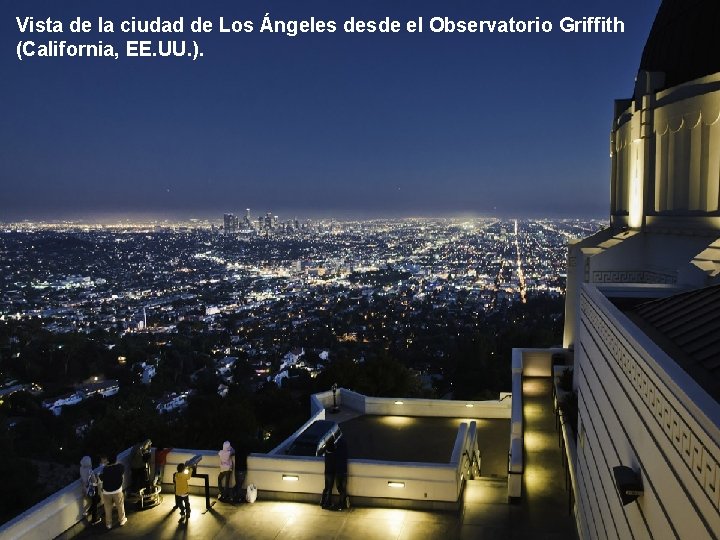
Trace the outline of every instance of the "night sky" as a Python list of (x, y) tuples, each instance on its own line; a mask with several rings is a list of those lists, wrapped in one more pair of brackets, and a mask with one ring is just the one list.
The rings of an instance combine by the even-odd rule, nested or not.
[[(609, 138), (614, 98), (630, 97), (644, 43), (661, 0), (471, 0), (433, 1), (366, 0), (220, 1), (138, 1), (2, 0), (0, 24), (0, 104), (0, 222), (19, 219), (99, 218), (111, 216), (210, 217), (251, 208), (254, 215), (271, 210), (283, 219), (293, 217), (430, 216), (484, 214), (507, 216), (607, 216), (609, 204)], [(301, 34), (295, 37), (257, 32), (266, 11), (276, 20), (317, 19), (343, 21), (351, 16), (362, 19), (410, 18), (444, 16), (456, 19), (548, 19), (556, 27), (551, 34), (443, 34), (426, 31), (421, 34)], [(140, 35), (136, 34), (20, 34), (15, 16), (54, 17), (66, 22), (75, 17), (122, 19), (184, 16), (186, 27), (193, 18), (253, 20), (255, 32), (239, 34)], [(112, 42), (121, 58), (29, 58), (20, 63), (14, 52), (20, 39), (44, 43), (52, 39), (80, 43)], [(124, 58), (127, 39), (197, 40), (205, 56), (194, 62), (186, 58)], [(565, 34), (558, 29), (561, 17), (617, 16), (625, 22), (625, 34)]]

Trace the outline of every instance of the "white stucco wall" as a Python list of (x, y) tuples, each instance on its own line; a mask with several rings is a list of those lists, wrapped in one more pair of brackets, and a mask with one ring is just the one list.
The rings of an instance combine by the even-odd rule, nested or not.
[[(391, 498), (422, 501), (454, 502), (458, 500), (463, 484), (470, 474), (470, 461), (477, 448), (477, 431), (475, 422), (460, 423), (453, 450), (446, 463), (422, 463), (351, 459), (348, 463), (348, 495), (369, 498)], [(253, 483), (262, 491), (293, 493), (314, 493), (319, 495), (324, 488), (324, 459), (320, 457), (285, 456), (274, 454), (251, 454), (248, 458), (247, 484)], [(392, 487), (388, 482), (401, 483), (403, 487)]]

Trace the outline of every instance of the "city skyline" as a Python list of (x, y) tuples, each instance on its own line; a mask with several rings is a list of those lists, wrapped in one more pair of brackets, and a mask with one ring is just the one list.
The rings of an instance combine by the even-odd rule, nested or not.
[[(347, 223), (424, 220), (451, 221), (460, 222), (486, 219), (507, 220), (519, 219), (542, 220), (584, 220), (608, 222), (606, 215), (555, 215), (536, 213), (525, 214), (509, 213), (503, 215), (496, 213), (474, 213), (470, 212), (438, 214), (396, 215), (389, 213), (363, 213), (359, 211), (343, 214), (330, 212), (305, 214), (300, 212), (286, 211), (252, 211), (251, 222), (256, 225), (258, 219), (270, 214), (278, 218), (281, 223), (291, 222), (298, 220), (303, 223), (307, 221)], [(125, 213), (55, 217), (48, 215), (37, 218), (25, 218), (0, 220), (0, 225), (9, 226), (34, 226), (53, 227), (76, 226), (90, 227), (135, 226), (140, 227), (152, 224), (161, 224), (171, 226), (193, 225), (202, 226), (224, 225), (224, 215), (232, 215), (243, 218), (245, 213), (237, 210), (227, 210), (223, 212), (202, 214)]]
[[(14, 52), (18, 40), (58, 38), (50, 34), (22, 34), (15, 17), (71, 19), (75, 17), (126, 19), (194, 17), (254, 20), (258, 27), (266, 11), (275, 19), (398, 19), (448, 17), (454, 20), (516, 19), (552, 21), (552, 33), (475, 34), (439, 33), (380, 35), (343, 33), (289, 36), (254, 33), (230, 36), (216, 32), (199, 37), (206, 56), (194, 63), (177, 59), (28, 58), (21, 62), (11, 53), (0, 58), (7, 82), (0, 91), (6, 111), (1, 140), (7, 156), (0, 166), (4, 190), (0, 220), (86, 218), (103, 215), (205, 217), (243, 208), (274, 208), (277, 213), (344, 217), (477, 215), (598, 217), (607, 214), (609, 95), (628, 96), (646, 35), (659, 1), (592, 3), (581, 8), (566, 0), (539, 8), (526, 0), (477, 6), (438, 6), (432, 3), (340, 5), (319, 0), (297, 6), (283, 1), (261, 6), (238, 6), (225, 1), (202, 7), (161, 2), (150, 8), (139, 1), (99, 8), (82, 1), (60, 6), (45, 1), (4, 6), (2, 49)], [(600, 14), (623, 20), (625, 33), (564, 33), (558, 28), (562, 17), (594, 17)], [(81, 39), (117, 43), (144, 37), (136, 34), (108, 36), (90, 32)], [(79, 40), (75, 34), (61, 34), (60, 39)]]

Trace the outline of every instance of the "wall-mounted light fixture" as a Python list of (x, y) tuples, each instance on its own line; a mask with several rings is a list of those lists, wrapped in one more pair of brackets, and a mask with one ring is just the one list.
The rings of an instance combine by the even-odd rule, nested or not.
[(465, 406), (468, 408), (473, 408), (474, 406), (475, 405), (471, 403), (467, 403)]
[(282, 480), (284, 481), (288, 481), (295, 482), (299, 481), (299, 477), (298, 475), (288, 474), (283, 474), (282, 476)]
[(397, 400), (399, 401), (395, 401), (394, 404), (399, 405), (403, 405), (404, 403), (403, 401)]
[(615, 484), (623, 506), (634, 502), (637, 498), (643, 494), (643, 488), (641, 476), (631, 468), (624, 466), (613, 467), (613, 475), (615, 480)]
[(387, 487), (398, 488), (403, 488), (405, 487), (405, 483), (404, 482), (396, 481), (388, 481), (387, 485), (389, 486)]

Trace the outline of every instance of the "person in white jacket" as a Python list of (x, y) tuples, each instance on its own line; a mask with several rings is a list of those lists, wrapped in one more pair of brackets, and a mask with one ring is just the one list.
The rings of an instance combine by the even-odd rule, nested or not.
[(100, 500), (99, 485), (99, 480), (92, 467), (91, 456), (83, 456), (80, 463), (80, 475), (82, 491), (83, 495), (89, 500), (89, 506), (85, 512), (88, 517), (90, 524), (94, 525), (100, 522), (98, 514), (98, 504)]
[(220, 493), (219, 500), (228, 502), (232, 500), (231, 481), (233, 476), (235, 451), (228, 440), (223, 443), (223, 448), (218, 453), (220, 460), (220, 472), (218, 478), (218, 486)]

